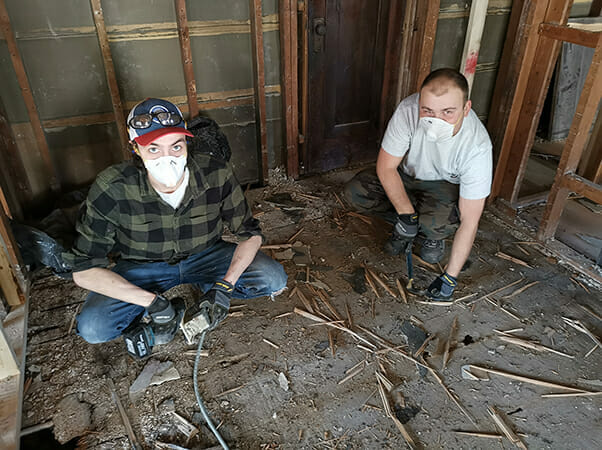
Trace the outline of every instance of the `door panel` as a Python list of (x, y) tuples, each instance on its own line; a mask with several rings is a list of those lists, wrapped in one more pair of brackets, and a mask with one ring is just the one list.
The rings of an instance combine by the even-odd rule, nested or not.
[(306, 152), (304, 156), (306, 172), (320, 172), (350, 165), (374, 160), (378, 152), (380, 141), (378, 122), (386, 45), (386, 29), (390, 0), (315, 0), (310, 2), (309, 17), (310, 30), (309, 61), (309, 126)]

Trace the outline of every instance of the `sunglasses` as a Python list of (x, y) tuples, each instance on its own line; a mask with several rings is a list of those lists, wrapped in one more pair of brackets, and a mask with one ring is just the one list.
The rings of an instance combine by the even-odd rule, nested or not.
[(157, 119), (162, 126), (175, 126), (181, 123), (183, 119), (178, 113), (172, 112), (165, 112), (161, 112), (151, 113), (136, 115), (128, 122), (129, 126), (135, 129), (143, 129), (150, 128), (153, 123), (153, 119)]

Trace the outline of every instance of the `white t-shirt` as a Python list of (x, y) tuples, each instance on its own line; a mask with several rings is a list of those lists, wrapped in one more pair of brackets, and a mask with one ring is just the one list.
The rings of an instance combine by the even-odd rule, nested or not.
[(441, 180), (460, 185), (460, 196), (466, 199), (481, 199), (487, 197), (490, 193), (492, 177), (492, 144), (485, 128), (472, 109), (464, 120), (458, 134), (443, 142), (435, 142), (427, 141), (424, 128), (419, 126), (419, 94), (417, 93), (406, 98), (400, 103), (388, 124), (382, 143), (382, 148), (391, 155), (404, 158), (402, 165), (404, 173), (417, 179), (426, 181)]

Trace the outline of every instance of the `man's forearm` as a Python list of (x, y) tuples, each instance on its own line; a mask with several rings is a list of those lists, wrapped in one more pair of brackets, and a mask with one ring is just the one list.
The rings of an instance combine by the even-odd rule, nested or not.
[(398, 214), (411, 214), (415, 212), (414, 208), (407, 194), (400, 175), (398, 168), (403, 158), (391, 155), (381, 148), (376, 165), (376, 172), (380, 182), (384, 189), (387, 196)]
[(260, 247), (262, 242), (261, 236), (253, 236), (245, 241), (240, 242), (237, 246), (234, 252), (231, 263), (223, 279), (234, 285), (242, 274), (252, 262)]
[(145, 307), (149, 306), (155, 297), (154, 293), (147, 291), (131, 283), (119, 275), (107, 269), (101, 268), (92, 268), (86, 270), (73, 273), (73, 280), (78, 286), (91, 291), (113, 298), (129, 303), (136, 304)]
[(454, 277), (458, 276), (471, 251), (478, 228), (478, 223), (466, 223), (462, 222), (455, 234), (452, 247), (450, 259), (445, 272)]

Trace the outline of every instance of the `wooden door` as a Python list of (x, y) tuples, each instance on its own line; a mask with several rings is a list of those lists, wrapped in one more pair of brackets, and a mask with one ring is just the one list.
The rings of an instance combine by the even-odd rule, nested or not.
[(380, 114), (382, 84), (385, 58), (388, 17), (391, 0), (314, 0), (309, 2), (308, 21), (309, 42), (308, 55), (309, 72), (308, 115), (308, 137), (304, 155), (305, 173), (315, 173), (375, 160), (380, 146), (381, 133), (379, 119)]

